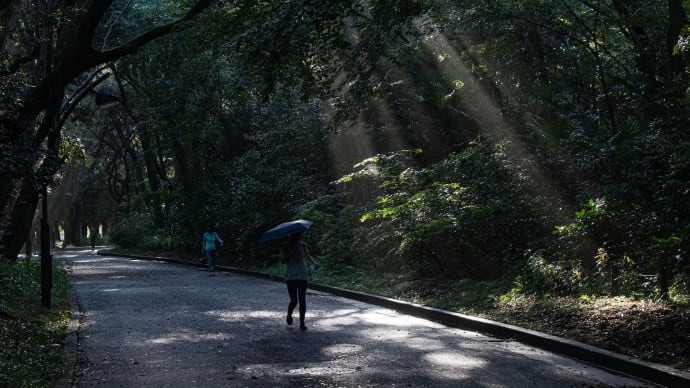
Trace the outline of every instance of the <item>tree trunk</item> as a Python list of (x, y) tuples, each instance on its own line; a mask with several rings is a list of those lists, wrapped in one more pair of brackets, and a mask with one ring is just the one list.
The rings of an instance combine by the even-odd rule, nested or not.
[(31, 229), (30, 229), (25, 241), (25, 255), (27, 259), (31, 259), (32, 257), (32, 242), (33, 242)]
[(73, 203), (72, 207), (70, 210), (70, 217), (68, 222), (65, 228), (65, 232), (64, 245), (80, 245), (81, 227), (81, 199), (76, 199)]
[(60, 225), (56, 222), (54, 222), (51, 226), (52, 230), (51, 235), (51, 247), (55, 247), (56, 245), (57, 241), (61, 241), (60, 230)]
[[(178, 176), (184, 193), (187, 194), (192, 194), (197, 183), (190, 172), (190, 168), (188, 158), (189, 152), (184, 147), (177, 134), (171, 134), (171, 142), (175, 156), (175, 164), (176, 176)], [(201, 171), (200, 168), (194, 171)]]
[[(683, 28), (687, 23), (687, 17), (683, 9), (682, 0), (668, 0), (669, 27), (667, 34), (667, 51), (672, 58), (673, 56), (674, 49)], [(682, 61), (682, 57), (679, 55), (675, 57)]]
[[(0, 227), (4, 227), (7, 222), (15, 223), (6, 227), (11, 236), (23, 228), (17, 222), (28, 215), (18, 214), (7, 216), (13, 199), (12, 195), (23, 180), (45, 177), (35, 174), (32, 167), (40, 160), (40, 145), (55, 131), (59, 132), (58, 120), (52, 121), (58, 111), (50, 113), (46, 112), (60, 106), (63, 101), (65, 88), (73, 79), (86, 70), (131, 54), (154, 39), (170, 34), (178, 27), (192, 20), (212, 4), (213, 0), (200, 0), (191, 6), (186, 14), (178, 20), (151, 29), (114, 49), (97, 53), (91, 46), (95, 32), (113, 0), (101, 0), (86, 3), (78, 7), (72, 2), (56, 2), (49, 8), (40, 2), (29, 6), (21, 14), (30, 23), (33, 18), (42, 18), (42, 23), (58, 18), (58, 14), (67, 15), (61, 22), (59, 32), (53, 25), (37, 23), (41, 29), (35, 31), (42, 44), (40, 53), (31, 58), (37, 60), (32, 72), (39, 77), (30, 81), (35, 87), (25, 88), (29, 92), (21, 96), (18, 107), (7, 107), (12, 110), (0, 118), (0, 200)], [(12, 247), (6, 250), (16, 258), (15, 245), (26, 238), (26, 231), (18, 237), (14, 235), (10, 241), (3, 236), (3, 243), (10, 243)], [(46, 117), (51, 116), (51, 124), (36, 129), (35, 124), (40, 114), (44, 114), (43, 124), (47, 124)], [(57, 46), (53, 51), (52, 37), (57, 33)], [(0, 13), (0, 19), (7, 19), (13, 16), (8, 13)], [(21, 204), (12, 209), (13, 213), (26, 208)], [(3, 48), (3, 55), (9, 52)], [(9, 58), (13, 62), (19, 58)], [(18, 201), (27, 200), (20, 197)], [(32, 216), (35, 210), (31, 209)]]
[[(150, 193), (156, 194), (160, 191), (161, 179), (159, 172), (161, 169), (159, 165), (155, 150), (152, 148), (150, 136), (147, 129), (145, 129), (140, 132), (139, 137), (141, 144), (149, 186)], [(157, 200), (152, 203), (154, 219), (154, 225), (157, 227), (162, 227), (164, 219), (160, 202), (161, 201)]]
[(24, 181), (18, 199), (15, 204), (9, 219), (9, 225), (3, 236), (4, 254), (7, 259), (12, 260), (16, 260), (18, 255), (26, 241), (31, 229), (32, 224), (39, 197), (39, 192), (34, 189), (31, 183)]

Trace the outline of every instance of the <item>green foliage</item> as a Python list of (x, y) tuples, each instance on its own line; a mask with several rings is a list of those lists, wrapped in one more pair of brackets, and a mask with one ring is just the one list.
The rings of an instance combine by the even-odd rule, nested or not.
[[(599, 236), (597, 232), (601, 232), (607, 216), (606, 209), (607, 202), (605, 198), (595, 200), (591, 199), (585, 204), (583, 208), (575, 212), (575, 222), (566, 225), (556, 226), (554, 233), (559, 237), (561, 242), (560, 251), (567, 255), (571, 255), (579, 249), (586, 249), (581, 247), (590, 243), (594, 245), (593, 250), (584, 254), (594, 257), (594, 250), (599, 247), (599, 241), (606, 240), (605, 236)], [(598, 239), (598, 241), (592, 241), (592, 239)]]
[(690, 295), (690, 290), (688, 282), (690, 275), (690, 261), (688, 257), (688, 253), (690, 249), (689, 239), (690, 235), (690, 227), (686, 226), (678, 231), (678, 235), (675, 234), (665, 238), (654, 237), (654, 243), (649, 246), (649, 252), (651, 257), (649, 269), (655, 273), (655, 279), (658, 289), (658, 296), (665, 299), (672, 299), (682, 301), (687, 300)]
[(11, 263), (0, 259), (0, 343), (4, 344), (0, 350), (0, 385), (10, 387), (39, 387), (52, 386), (66, 373), (67, 367), (63, 347), (66, 328), (69, 323), (69, 310), (65, 303), (69, 285), (65, 269), (57, 265), (53, 269), (53, 287), (52, 291), (53, 309), (49, 311), (41, 308), (40, 287), (40, 262), (36, 260), (22, 260)]
[[(416, 2), (403, 5), (393, 2), (304, 1), (286, 3), (249, 2), (205, 12), (203, 22), (142, 48), (137, 55), (115, 63), (116, 73), (132, 98), (128, 116), (110, 115), (91, 145), (83, 135), (85, 149), (103, 152), (94, 161), (93, 189), (116, 194), (118, 205), (99, 199), (82, 207), (90, 220), (113, 218), (117, 207), (119, 220), (110, 239), (125, 246), (198, 251), (200, 235), (209, 224), (216, 224), (226, 242), (220, 260), (268, 265), (275, 246), (256, 243), (262, 232), (280, 222), (301, 217), (316, 221), (307, 239), (327, 271), (348, 281), (360, 280), (360, 271), (372, 270), (414, 278), (480, 279), (518, 276), (515, 287), (528, 293), (663, 296), (687, 296), (690, 159), (687, 66), (669, 53), (667, 4), (650, 2), (623, 10), (612, 3), (540, 0), (521, 2), (450, 1)], [(179, 6), (149, 5), (136, 7), (117, 31), (120, 38), (179, 14)], [(331, 129), (350, 130), (338, 120), (357, 117), (356, 127), (362, 128), (362, 149), (348, 150), (331, 135)], [(331, 186), (333, 160), (344, 153), (365, 160)], [(12, 172), (22, 151), (0, 149)], [(686, 58), (683, 29), (677, 51)], [(156, 20), (143, 17), (153, 10), (162, 11)], [(74, 140), (68, 144), (76, 152), (81, 145)]]
[[(556, 227), (555, 232), (557, 240), (547, 244), (547, 248), (531, 254), (516, 281), (516, 287), (522, 291), (557, 295), (590, 294), (615, 296), (620, 295), (635, 295), (639, 297), (668, 297), (672, 288), (675, 300), (684, 300), (689, 292), (686, 287), (687, 269), (685, 238), (673, 235), (667, 238), (648, 237), (647, 228), (644, 223), (633, 225), (635, 221), (643, 218), (641, 214), (630, 213), (630, 209), (623, 210), (620, 203), (612, 203), (604, 198), (588, 200), (575, 214), (574, 222)], [(681, 232), (684, 237), (688, 234)]]
[(501, 155), (493, 152), (488, 145), (478, 145), (452, 155), (443, 161), (424, 168), (411, 166), (415, 152), (407, 151), (376, 156), (358, 165), (359, 171), (340, 179), (338, 183), (348, 183), (350, 179), (375, 178), (379, 186), (377, 202), (368, 206), (361, 219), (366, 230), (366, 244), (369, 251), (394, 268), (407, 268), (416, 272), (421, 276), (437, 276), (458, 279), (467, 277), (490, 278), (503, 276), (504, 257), (514, 255), (515, 250), (533, 237), (532, 233), (540, 228), (530, 225), (530, 203), (520, 189), (520, 184), (511, 174)]
[(217, 168), (225, 172), (224, 176), (213, 183), (214, 195), (206, 205), (217, 205), (212, 216), (217, 217), (222, 235), (232, 236), (237, 243), (234, 248), (236, 255), (252, 257), (259, 248), (257, 243), (262, 232), (277, 224), (297, 217), (301, 211), (321, 209), (332, 201), (332, 197), (326, 193), (326, 182), (331, 179), (327, 167), (324, 138), (327, 127), (316, 104), (302, 104), (295, 93), (287, 90), (284, 98), (269, 101), (256, 107), (265, 114), (250, 120), (251, 126), (244, 137), (249, 146), (234, 159)]
[(66, 162), (76, 159), (84, 158), (85, 156), (84, 144), (82, 142), (78, 137), (70, 136), (69, 134), (61, 137), (61, 142), (60, 149)]
[(531, 254), (527, 261), (522, 267), (514, 283), (513, 292), (529, 294), (534, 293), (538, 295), (551, 295), (576, 294), (580, 291), (582, 284), (582, 275), (577, 264), (571, 261), (563, 259), (556, 261), (548, 261), (544, 256), (544, 251), (538, 251)]
[(110, 241), (115, 244), (126, 248), (130, 248), (138, 246), (144, 246), (144, 244), (147, 240), (147, 237), (151, 237), (155, 230), (150, 215), (137, 213), (131, 213), (126, 218), (122, 218), (117, 224), (115, 224), (110, 232)]
[(317, 210), (308, 210), (298, 213), (297, 218), (304, 218), (314, 221), (314, 225), (306, 235), (310, 245), (321, 266), (320, 272), (328, 272), (333, 276), (346, 276), (347, 272), (352, 271), (352, 267), (356, 265), (364, 265), (370, 258), (365, 247), (351, 242), (359, 240), (363, 231), (360, 227), (359, 216), (355, 208), (346, 205), (336, 215)]
[(619, 254), (624, 251), (617, 243), (621, 225), (616, 222), (621, 220), (615, 217), (614, 213), (610, 208), (606, 198), (589, 199), (581, 209), (575, 212), (575, 222), (556, 227), (554, 232), (558, 239), (554, 242), (554, 246), (546, 251), (540, 251), (532, 255), (519, 281), (522, 288), (538, 292), (549, 292), (556, 295), (563, 295), (594, 292), (616, 295), (622, 291), (621, 286), (630, 292), (630, 287), (635, 288), (635, 282), (631, 285), (630, 273), (635, 273), (633, 260), (626, 254)]

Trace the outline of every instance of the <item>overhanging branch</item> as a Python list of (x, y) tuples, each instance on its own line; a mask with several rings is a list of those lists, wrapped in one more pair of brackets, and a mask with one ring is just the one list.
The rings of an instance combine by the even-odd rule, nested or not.
[(160, 37), (170, 34), (173, 30), (185, 28), (185, 24), (196, 17), (213, 3), (213, 0), (200, 0), (189, 10), (185, 16), (175, 21), (152, 29), (138, 36), (126, 43), (116, 48), (98, 53), (93, 56), (93, 62), (91, 67), (99, 64), (106, 63), (111, 61), (136, 52), (140, 48), (146, 44)]

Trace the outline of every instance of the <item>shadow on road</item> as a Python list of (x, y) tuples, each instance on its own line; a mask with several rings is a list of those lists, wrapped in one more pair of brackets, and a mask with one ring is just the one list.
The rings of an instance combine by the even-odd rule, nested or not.
[(308, 295), (307, 332), (302, 332), (284, 322), (288, 299), (284, 283), (222, 272), (211, 278), (202, 269), (158, 262), (91, 255), (89, 251), (69, 251), (59, 257), (71, 268), (71, 280), (80, 317), (78, 336), (79, 364), (69, 385), (79, 387), (172, 387), (187, 386), (222, 387), (296, 387), (404, 386), (425, 387), (499, 386), (510, 387), (557, 386), (652, 386), (640, 381), (615, 375), (571, 359), (521, 344), (449, 327), (388, 309), (311, 290)]

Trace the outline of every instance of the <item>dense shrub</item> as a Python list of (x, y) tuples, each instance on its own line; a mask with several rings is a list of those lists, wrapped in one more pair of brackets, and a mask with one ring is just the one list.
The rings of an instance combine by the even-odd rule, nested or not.
[(144, 214), (133, 212), (121, 219), (114, 225), (109, 234), (110, 241), (115, 244), (125, 248), (130, 248), (139, 246), (143, 247), (144, 243), (151, 235), (155, 230), (151, 216), (148, 214)]
[(571, 223), (557, 226), (554, 231), (554, 238), (545, 240), (542, 249), (530, 254), (517, 279), (517, 286), (524, 291), (562, 295), (579, 294), (591, 294), (613, 296), (622, 295), (659, 298), (667, 298), (672, 294), (674, 299), (683, 300), (687, 298), (687, 235), (683, 229), (667, 238), (655, 237), (653, 233), (659, 229), (648, 220), (655, 216), (647, 214), (634, 204), (630, 205), (604, 198), (588, 199), (576, 213)]
[(341, 179), (339, 183), (349, 183), (358, 179), (375, 179), (379, 184), (376, 201), (363, 207), (362, 219), (367, 238), (364, 242), (370, 253), (378, 254), (388, 265), (417, 272), (419, 276), (434, 276), (460, 279), (468, 277), (483, 278), (499, 278), (511, 267), (507, 261), (523, 249), (525, 242), (533, 240), (542, 228), (535, 223), (536, 218), (530, 200), (521, 189), (521, 183), (511, 172), (502, 156), (487, 145), (477, 144), (438, 163), (425, 167), (416, 167), (414, 163), (418, 151), (403, 151), (378, 156), (361, 163), (358, 171)]

